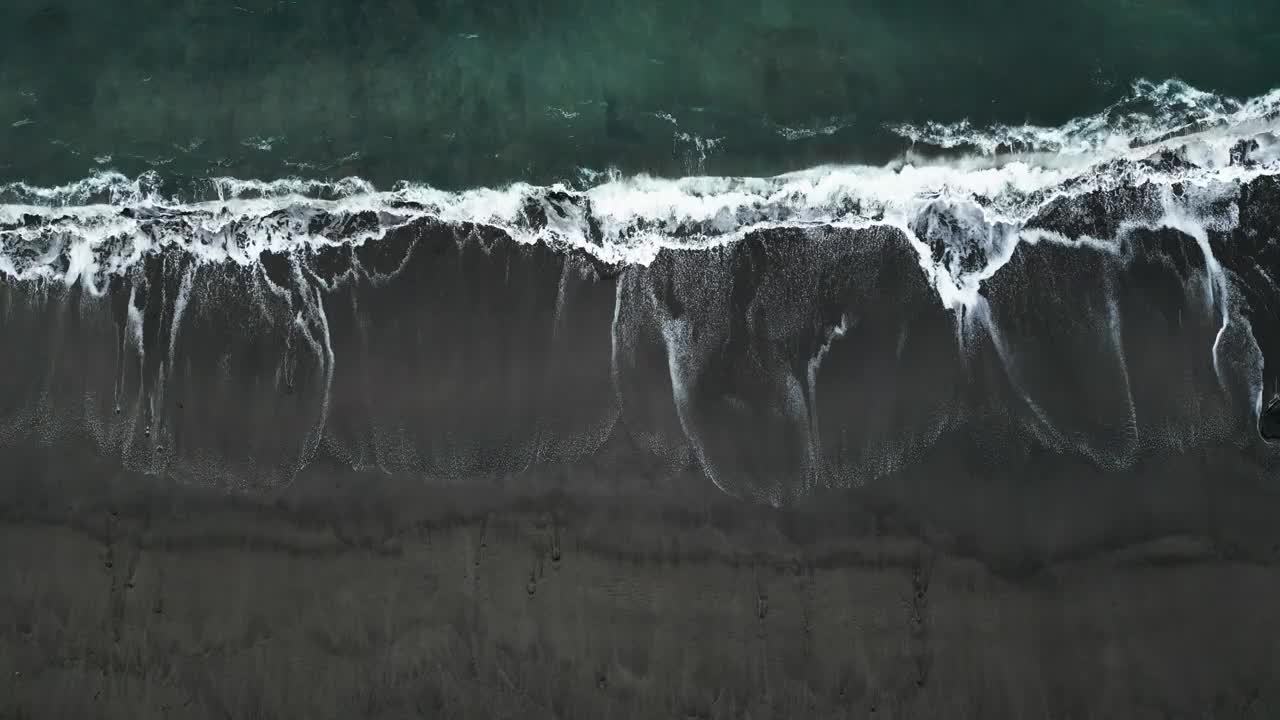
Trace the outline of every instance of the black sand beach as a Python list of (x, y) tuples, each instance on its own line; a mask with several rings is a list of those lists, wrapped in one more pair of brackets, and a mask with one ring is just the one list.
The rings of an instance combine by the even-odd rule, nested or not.
[[(209, 263), (169, 246), (90, 293), (84, 283), (0, 283), (0, 556), (0, 716), (29, 718), (774, 717), (1271, 717), (1280, 711), (1280, 526), (1275, 523), (1280, 418), (1268, 400), (1280, 389), (1280, 295), (1268, 272), (1280, 266), (1272, 231), (1280, 212), (1280, 186), (1267, 176), (1244, 186), (1234, 228), (1198, 239), (1178, 230), (1116, 231), (1145, 190), (1124, 188), (1046, 206), (1026, 228), (1123, 239), (1119, 250), (1026, 242), (982, 285), (980, 310), (960, 317), (939, 303), (905, 234), (891, 227), (761, 231), (715, 249), (663, 250), (651, 265), (611, 266), (583, 252), (516, 243), (494, 227), (422, 221), (375, 242), (263, 254), (255, 266)], [(954, 227), (932, 250), (955, 268), (985, 262)], [(911, 229), (925, 244), (955, 216), (941, 208)], [(1213, 262), (1225, 268), (1235, 305), (1214, 285)]]

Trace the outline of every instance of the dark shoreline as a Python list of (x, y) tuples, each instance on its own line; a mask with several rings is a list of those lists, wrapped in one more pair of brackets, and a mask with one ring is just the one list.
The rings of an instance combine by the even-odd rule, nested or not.
[[(1043, 243), (1025, 245), (983, 285), (981, 309), (958, 324), (925, 277), (914, 249), (893, 228), (780, 230), (707, 251), (664, 251), (651, 266), (612, 267), (580, 254), (515, 243), (494, 228), (417, 223), (370, 244), (263, 255), (254, 267), (201, 264), (174, 247), (147, 257), (94, 298), (80, 285), (0, 283), (0, 440), (0, 718), (411, 717), (1270, 717), (1279, 712), (1280, 561), (1278, 412), (1254, 402), (1280, 389), (1280, 297), (1266, 269), (1280, 267), (1273, 231), (1280, 212), (1280, 183), (1263, 177), (1242, 188), (1234, 230), (1207, 235), (1234, 293), (1227, 326), (1202, 247), (1172, 228), (1128, 233), (1118, 253)], [(1048, 207), (1030, 226), (1108, 238), (1145, 196), (1129, 188)], [(945, 223), (918, 232), (935, 253), (982, 266), (982, 245)]]
[(666, 506), (652, 493), (647, 507), (630, 499), (556, 494), (462, 512), (440, 510), (441, 491), (361, 509), (344, 503), (260, 502), (147, 484), (144, 478), (127, 477), (133, 496), (87, 505), (70, 516), (57, 510), (25, 513), (8, 501), (0, 521), (4, 620), (0, 625), (0, 715), (25, 718), (404, 717), (776, 717), (1168, 717), (1268, 717), (1280, 704), (1280, 686), (1274, 674), (1279, 552), (1248, 558), (1213, 540), (1180, 535), (1003, 572), (864, 511), (864, 529), (853, 512), (755, 509), (714, 492)]

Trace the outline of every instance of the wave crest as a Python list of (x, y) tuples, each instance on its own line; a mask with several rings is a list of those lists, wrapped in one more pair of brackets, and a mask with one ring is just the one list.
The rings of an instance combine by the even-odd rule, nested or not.
[(1230, 201), (1245, 182), (1280, 171), (1280, 90), (1251, 100), (1234, 100), (1172, 82), (1137, 84), (1128, 98), (1096, 115), (1074, 120), (1059, 128), (1001, 127), (975, 130), (964, 124), (899, 130), (912, 138), (941, 146), (970, 145), (988, 152), (1004, 146), (1058, 154), (977, 155), (947, 160), (927, 159), (911, 152), (885, 166), (828, 166), (772, 177), (690, 177), (675, 179), (584, 172), (582, 185), (522, 183), (454, 192), (405, 182), (381, 191), (362, 178), (253, 180), (214, 177), (173, 190), (177, 184), (153, 172), (134, 178), (104, 171), (63, 186), (42, 188), (16, 182), (0, 187), (0, 272), (16, 281), (57, 281), (99, 287), (106, 275), (125, 273), (145, 255), (168, 247), (183, 250), (202, 262), (256, 263), (263, 252), (286, 253), (333, 245), (376, 241), (394, 229), (419, 221), (495, 227), (519, 242), (581, 250), (606, 263), (648, 265), (664, 250), (706, 249), (740, 240), (749, 233), (776, 228), (891, 225), (912, 237), (945, 305), (973, 304), (980, 281), (997, 269), (1039, 215), (1057, 212), (1066, 200), (1099, 191), (1139, 188), (1126, 211), (1136, 222), (1197, 213)]

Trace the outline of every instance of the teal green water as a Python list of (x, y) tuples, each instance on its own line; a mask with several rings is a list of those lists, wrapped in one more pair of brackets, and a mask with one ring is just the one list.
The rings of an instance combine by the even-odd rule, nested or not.
[(230, 175), (248, 177), (359, 175), (384, 185), (403, 178), (448, 187), (567, 177), (580, 167), (673, 175), (700, 173), (768, 174), (820, 163), (876, 159), (895, 150), (884, 123), (927, 119), (1054, 123), (1097, 110), (1124, 94), (1132, 80), (1179, 78), (1199, 88), (1243, 97), (1280, 85), (1280, 5), (1271, 0), (1083, 0), (1074, 3), (991, 0), (812, 1), (734, 0), (623, 2), (616, 0), (368, 0), (7, 0), (0, 13), (0, 181), (65, 182), (106, 167), (132, 175), (152, 168), (170, 176)]

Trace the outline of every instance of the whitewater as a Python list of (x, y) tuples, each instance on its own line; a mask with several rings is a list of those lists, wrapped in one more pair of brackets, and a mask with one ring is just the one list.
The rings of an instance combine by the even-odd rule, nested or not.
[[(827, 166), (771, 177), (657, 177), (588, 171), (569, 181), (450, 191), (405, 182), (383, 190), (362, 179), (174, 179), (151, 173), (131, 178), (106, 170), (55, 188), (13, 182), (0, 186), (0, 277), (30, 303), (80, 292), (89, 304), (107, 298), (120, 307), (111, 389), (57, 402), (90, 426), (96, 445), (149, 472), (204, 479), (263, 475), (278, 485), (326, 454), (354, 468), (448, 476), (591, 455), (622, 426), (635, 443), (676, 466), (690, 458), (723, 490), (780, 505), (822, 487), (862, 486), (907, 467), (948, 434), (978, 418), (1001, 417), (1026, 441), (1086, 458), (1098, 468), (1123, 471), (1151, 452), (1173, 452), (1230, 437), (1242, 419), (1262, 434), (1280, 395), (1270, 337), (1279, 272), (1259, 231), (1254, 197), (1267, 197), (1280, 170), (1280, 90), (1241, 101), (1171, 82), (1135, 84), (1126, 99), (1059, 127), (974, 127), (966, 122), (892, 127), (905, 143), (899, 158), (882, 166)], [(448, 394), (418, 409), (373, 401), (372, 376), (403, 377), (400, 387), (460, 372), (445, 351), (400, 347), (401, 357), (374, 360), (368, 348), (376, 335), (401, 345), (415, 337), (395, 318), (419, 311), (417, 342), (453, 343), (472, 363), (525, 363), (509, 419), (477, 415), (469, 430), (440, 430), (436, 414), (475, 413), (474, 402)], [(250, 466), (181, 437), (193, 410), (170, 407), (180, 384), (197, 393), (207, 377), (254, 378), (265, 366), (270, 377), (249, 382), (286, 389), (284, 403), (261, 417), (287, 417), (297, 432), (268, 450), (249, 438)], [(547, 261), (554, 291), (548, 319), (515, 331), (489, 309), (525, 282), (534, 294)], [(494, 268), (469, 270), (487, 284), (468, 287), (416, 247), (452, 241), (457, 264), (479, 246)], [(19, 399), (0, 435), (18, 439), (33, 426), (53, 437), (48, 396)], [(227, 322), (266, 333), (239, 357), (221, 345), (209, 359), (189, 354)], [(541, 397), (539, 372), (549, 373), (592, 409), (555, 410), (556, 397)], [(866, 420), (847, 415), (850, 408), (877, 406), (875, 384), (916, 386)], [(1172, 276), (1180, 288), (1171, 306), (1156, 310), (1141, 288)], [(883, 353), (884, 379), (845, 375)], [(482, 332), (448, 324), (470, 314), (498, 324)], [(764, 436), (780, 446), (755, 456), (743, 439)], [(517, 258), (502, 248), (507, 243), (558, 255)], [(901, 255), (919, 268), (917, 278), (871, 267), (896, 268)], [(1178, 329), (1135, 345), (1168, 316)], [(512, 282), (512, 263), (529, 263), (526, 281)], [(1255, 257), (1230, 243), (1235, 236), (1260, 249)], [(1078, 344), (1054, 352), (1055, 334)], [(539, 302), (504, 313), (541, 313)], [(918, 304), (917, 286), (927, 288), (930, 307)], [(245, 390), (247, 403), (264, 402), (259, 390)], [(585, 369), (600, 351), (598, 379)], [(505, 336), (500, 349), (477, 337)]]
[[(827, 166), (771, 177), (690, 177), (671, 179), (583, 170), (576, 182), (540, 186), (523, 183), (453, 192), (404, 182), (384, 191), (359, 178), (258, 180), (217, 177), (184, 181), (182, 190), (165, 195), (166, 179), (153, 171), (131, 179), (107, 170), (58, 187), (34, 187), (20, 181), (0, 185), (0, 271), (12, 281), (81, 282), (93, 292), (106, 276), (128, 272), (144, 255), (171, 247), (191, 253), (201, 262), (253, 264), (262, 252), (289, 253), (375, 241), (392, 229), (423, 221), (494, 226), (516, 241), (584, 251), (606, 263), (648, 265), (663, 249), (704, 249), (737, 241), (751, 232), (790, 227), (891, 225), (912, 237), (945, 305), (972, 303), (977, 281), (993, 272), (1018, 242), (1045, 238), (1044, 233), (1024, 232), (1029, 221), (1046, 208), (1089, 193), (1127, 187), (1149, 189), (1153, 201), (1128, 210), (1134, 222), (1152, 224), (1187, 217), (1214, 224), (1230, 221), (1205, 210), (1230, 197), (1237, 187), (1280, 170), (1280, 90), (1247, 100), (1234, 100), (1170, 81), (1135, 83), (1129, 96), (1099, 113), (1056, 127), (1020, 126), (972, 127), (968, 122), (892, 128), (911, 143), (898, 159), (884, 166)], [(948, 215), (958, 243), (978, 239), (990, 261), (975, 272), (958, 274), (932, 257), (917, 230), (938, 228), (938, 212)], [(1104, 238), (1058, 238), (1065, 241), (1108, 241)]]

